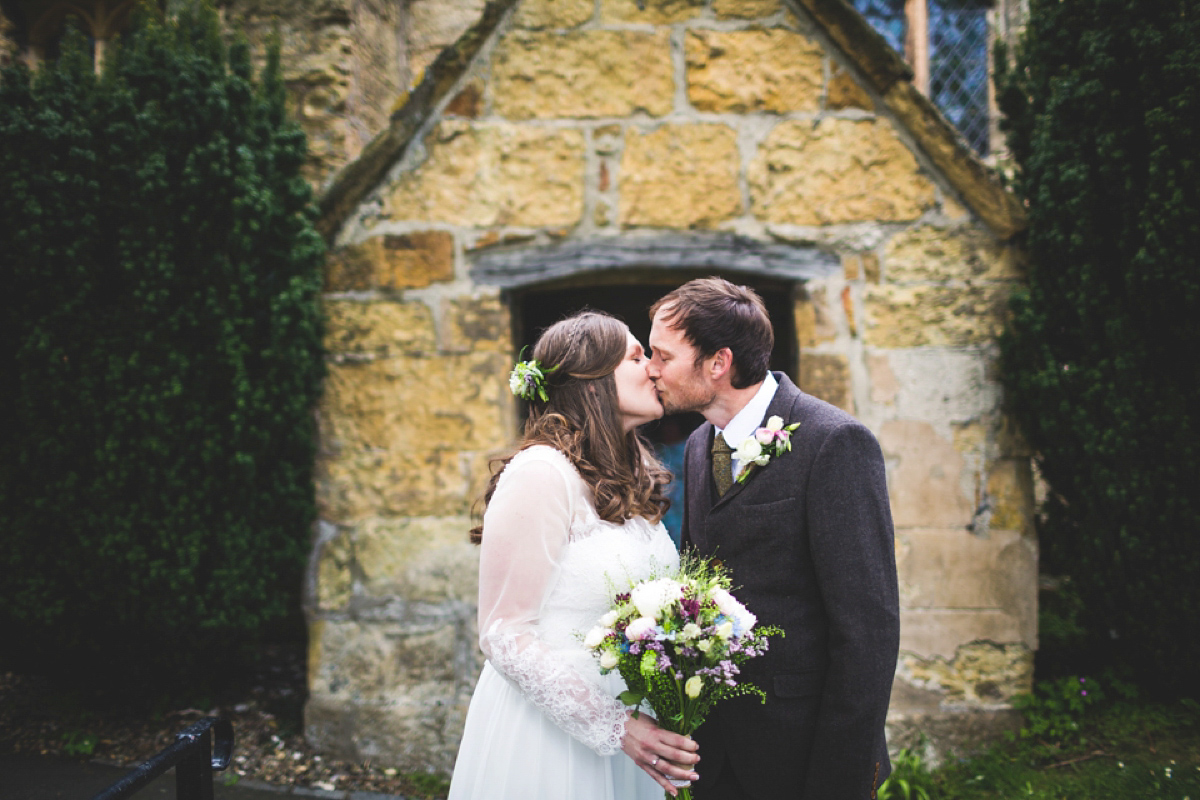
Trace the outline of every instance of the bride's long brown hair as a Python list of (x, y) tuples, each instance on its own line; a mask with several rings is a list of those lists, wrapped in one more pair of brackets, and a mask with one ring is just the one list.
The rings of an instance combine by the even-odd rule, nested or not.
[[(635, 430), (625, 432), (619, 406), (614, 372), (628, 352), (628, 329), (623, 323), (602, 312), (586, 311), (556, 323), (543, 332), (534, 347), (532, 355), (546, 375), (546, 400), (532, 399), (519, 451), (534, 445), (548, 445), (566, 454), (593, 492), (596, 511), (602, 519), (618, 524), (637, 515), (656, 523), (670, 507), (663, 489), (672, 476), (658, 461), (647, 441)], [(494, 471), (483, 499), (485, 506), (490, 500), (504, 466), (511, 460), (511, 456), (493, 462)], [(481, 542), (482, 525), (471, 530), (471, 541)]]

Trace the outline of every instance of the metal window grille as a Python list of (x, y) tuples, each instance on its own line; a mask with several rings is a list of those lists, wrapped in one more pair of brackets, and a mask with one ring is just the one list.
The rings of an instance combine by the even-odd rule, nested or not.
[(989, 142), (988, 61), (988, 36), (987, 7), (977, 2), (929, 0), (930, 84), (929, 95), (935, 104), (980, 155), (987, 155)]
[[(978, 153), (986, 156), (989, 146), (990, 112), (988, 98), (988, 0), (926, 0), (928, 13), (929, 81), (928, 94), (935, 104)], [(905, 0), (853, 0), (853, 5), (897, 52), (904, 53), (908, 20), (905, 13)]]

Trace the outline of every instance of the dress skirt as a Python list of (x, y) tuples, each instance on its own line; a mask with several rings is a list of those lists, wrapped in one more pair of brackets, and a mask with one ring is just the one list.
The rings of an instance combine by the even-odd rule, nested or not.
[[(471, 701), (447, 800), (663, 800), (663, 789), (622, 752), (602, 757), (555, 725), (511, 682), (486, 662)], [(602, 678), (616, 697), (625, 687), (616, 672)]]

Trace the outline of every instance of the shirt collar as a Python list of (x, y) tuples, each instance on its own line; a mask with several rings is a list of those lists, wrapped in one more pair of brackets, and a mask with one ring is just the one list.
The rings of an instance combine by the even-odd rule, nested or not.
[(770, 371), (754, 396), (729, 422), (724, 429), (719, 429), (728, 444), (735, 449), (760, 426), (764, 418), (779, 384)]

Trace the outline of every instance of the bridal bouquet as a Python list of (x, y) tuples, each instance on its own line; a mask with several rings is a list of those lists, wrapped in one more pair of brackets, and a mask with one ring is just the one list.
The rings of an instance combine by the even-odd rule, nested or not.
[[(612, 607), (586, 636), (583, 643), (597, 656), (602, 674), (617, 669), (628, 687), (618, 698), (627, 705), (636, 707), (647, 702), (661, 727), (688, 736), (701, 724), (716, 701), (738, 695), (756, 695), (765, 703), (765, 693), (754, 685), (736, 681), (740, 665), (768, 650), (767, 636), (784, 633), (775, 626), (756, 628), (757, 618), (732, 596), (727, 571), (710, 561), (685, 556), (679, 570), (670, 576), (651, 578), (615, 594)], [(679, 797), (691, 798), (685, 787)]]

